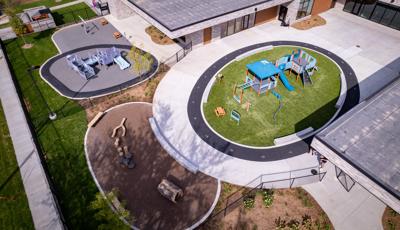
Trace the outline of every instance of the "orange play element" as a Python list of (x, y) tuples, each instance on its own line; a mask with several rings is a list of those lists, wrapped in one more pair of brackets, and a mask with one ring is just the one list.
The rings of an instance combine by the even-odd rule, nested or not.
[(115, 38), (116, 39), (123, 37), (121, 36), (123, 35), (119, 32), (114, 32), (113, 35)]
[(222, 117), (225, 115), (225, 110), (221, 107), (217, 107), (215, 110), (215, 113), (217, 117), (223, 116)]
[(103, 26), (108, 24), (108, 21), (106, 19), (102, 18), (100, 21), (101, 25), (103, 25)]

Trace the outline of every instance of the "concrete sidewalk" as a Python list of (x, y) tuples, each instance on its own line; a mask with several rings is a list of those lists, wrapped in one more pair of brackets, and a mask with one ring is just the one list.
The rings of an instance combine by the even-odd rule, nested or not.
[(23, 183), (34, 223), (35, 229), (46, 230), (59, 230), (64, 229), (56, 204), (39, 157), (37, 149), (33, 141), (33, 138), (31, 133), (15, 87), (2, 50), (0, 48), (0, 96), (8, 126), (13, 144)]
[(344, 188), (337, 179), (335, 175), (335, 166), (329, 162), (323, 167), (328, 171), (322, 182), (303, 186), (304, 189), (309, 192), (327, 214), (335, 229), (342, 230), (366, 229), (371, 230), (379, 230), (383, 229), (381, 219), (386, 205), (379, 200), (365, 189), (356, 183), (349, 193)]
[(67, 7), (78, 4), (82, 2), (85, 2), (85, 0), (77, 0), (75, 1), (74, 1), (63, 4), (51, 7), (49, 9), (52, 11)]

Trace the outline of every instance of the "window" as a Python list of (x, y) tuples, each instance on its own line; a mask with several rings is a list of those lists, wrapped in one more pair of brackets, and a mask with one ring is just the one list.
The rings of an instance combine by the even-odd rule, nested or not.
[(384, 3), (379, 1), (372, 3), (366, 0), (347, 0), (343, 9), (345, 11), (362, 17), (367, 19), (381, 24), (387, 26), (400, 30), (400, 7)]
[(396, 11), (392, 9), (386, 9), (386, 10), (382, 18), (380, 23), (384, 25), (389, 25), (394, 17), (396, 13)]
[(311, 11), (313, 6), (314, 0), (300, 0), (299, 8), (298, 10), (296, 19), (298, 19), (302, 18), (311, 14)]
[(392, 27), (396, 29), (400, 30), (400, 11), (398, 11), (392, 21), (390, 25)]

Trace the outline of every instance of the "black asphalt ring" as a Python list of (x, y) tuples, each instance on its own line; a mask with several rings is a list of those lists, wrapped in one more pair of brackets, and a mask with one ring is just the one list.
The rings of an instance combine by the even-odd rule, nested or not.
[(226, 64), (240, 55), (252, 50), (270, 45), (275, 46), (280, 46), (285, 45), (302, 47), (320, 52), (330, 58), (339, 65), (345, 75), (347, 86), (347, 94), (343, 105), (335, 119), (341, 116), (359, 103), (360, 92), (357, 78), (353, 70), (348, 63), (336, 55), (325, 49), (306, 43), (291, 41), (275, 41), (256, 44), (239, 49), (223, 57), (210, 66), (202, 75), (196, 83), (189, 98), (188, 107), (188, 114), (191, 125), (199, 137), (212, 147), (230, 156), (246, 160), (263, 162), (280, 160), (285, 159), (299, 155), (309, 151), (309, 147), (312, 140), (313, 136), (307, 138), (303, 140), (290, 144), (273, 148), (265, 149), (261, 149), (249, 148), (227, 141), (219, 136), (210, 129), (204, 120), (202, 115), (201, 108), (202, 97), (206, 87), (214, 75)]
[(129, 49), (132, 47), (130, 45), (110, 44), (101, 44), (95, 45), (82, 47), (62, 53), (50, 59), (42, 66), (41, 71), (41, 76), (54, 88), (61, 94), (66, 97), (74, 99), (78, 99), (102, 96), (116, 92), (132, 86), (151, 77), (157, 70), (158, 66), (158, 62), (156, 58), (152, 55), (151, 56), (154, 60), (152, 65), (149, 71), (137, 77), (123, 83), (106, 88), (96, 90), (87, 92), (80, 92), (74, 91), (67, 87), (53, 75), (50, 71), (50, 67), (58, 60), (67, 56), (68, 55), (85, 50), (91, 49), (102, 48), (106, 48), (115, 47), (121, 49)]

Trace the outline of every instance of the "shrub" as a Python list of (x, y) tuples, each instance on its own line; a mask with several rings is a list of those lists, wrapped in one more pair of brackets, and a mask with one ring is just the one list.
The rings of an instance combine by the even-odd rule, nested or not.
[(268, 208), (271, 207), (272, 204), (274, 199), (274, 191), (271, 189), (265, 189), (262, 191), (262, 195), (264, 206)]
[(243, 199), (243, 203), (245, 208), (248, 209), (254, 208), (255, 202), (255, 196), (253, 195), (246, 195)]
[(276, 229), (279, 230), (284, 229), (286, 226), (286, 222), (283, 218), (282, 220), (281, 217), (278, 217), (278, 219), (275, 219), (274, 223), (275, 222)]

